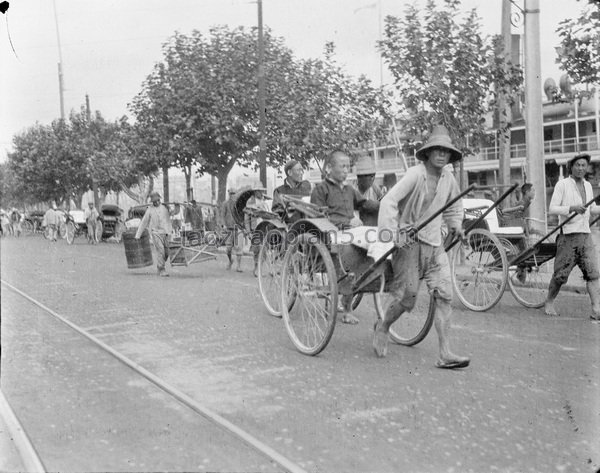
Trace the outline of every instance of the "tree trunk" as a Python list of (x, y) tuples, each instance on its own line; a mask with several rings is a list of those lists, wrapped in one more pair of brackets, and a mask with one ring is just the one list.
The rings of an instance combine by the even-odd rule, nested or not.
[(227, 163), (224, 167), (219, 170), (216, 176), (218, 181), (218, 203), (224, 202), (227, 198), (227, 179), (230, 172), (237, 160), (237, 158), (233, 157)]
[(194, 197), (193, 196), (193, 189), (191, 185), (191, 179), (192, 169), (191, 165), (183, 167), (184, 172), (186, 187), (186, 199), (189, 203)]
[(168, 202), (169, 200), (169, 176), (168, 172), (169, 168), (168, 166), (164, 166), (162, 169), (163, 177), (163, 191), (164, 195), (162, 196), (163, 198), (163, 202)]

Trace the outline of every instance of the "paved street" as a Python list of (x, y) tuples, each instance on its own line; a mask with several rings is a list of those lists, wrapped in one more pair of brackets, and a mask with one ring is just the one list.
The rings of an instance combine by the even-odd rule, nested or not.
[[(122, 244), (87, 245), (82, 238), (70, 247), (63, 240), (53, 244), (38, 237), (1, 240), (1, 279), (85, 329), (105, 343), (232, 422), (309, 472), (542, 472), (588, 472), (600, 469), (600, 324), (590, 323), (588, 295), (564, 291), (556, 302), (563, 316), (549, 319), (539, 310), (522, 308), (508, 292), (490, 312), (474, 313), (456, 306), (454, 340), (457, 353), (472, 356), (472, 366), (458, 373), (434, 368), (438, 345), (435, 330), (416, 348), (391, 346), (387, 359), (376, 359), (371, 346), (374, 308), (367, 297), (356, 312), (362, 322), (356, 326), (338, 325), (328, 348), (316, 358), (298, 354), (288, 338), (282, 321), (266, 315), (248, 257), (244, 259), (245, 273), (226, 272), (225, 258), (170, 270), (171, 278), (158, 278), (153, 267), (128, 271)], [(277, 471), (281, 469), (196, 416), (60, 322), (2, 284), (1, 388), (49, 471)]]

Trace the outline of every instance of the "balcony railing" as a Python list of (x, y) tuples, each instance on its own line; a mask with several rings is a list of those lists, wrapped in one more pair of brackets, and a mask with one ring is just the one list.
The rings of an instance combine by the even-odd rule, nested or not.
[[(596, 150), (600, 149), (596, 135), (581, 137), (579, 139), (573, 138), (545, 141), (544, 144), (544, 154), (547, 155), (580, 152)], [(404, 170), (404, 165), (401, 158), (395, 158), (375, 159), (375, 166), (378, 173), (397, 172)], [(499, 160), (498, 149), (495, 147), (480, 148), (478, 154), (469, 156), (465, 159), (470, 162), (475, 162), (489, 160)], [(527, 149), (526, 144), (512, 144), (510, 150), (511, 158), (527, 158)], [(321, 177), (320, 170), (316, 169), (308, 172), (307, 178), (312, 181), (319, 180)], [(415, 156), (407, 156), (406, 159), (409, 167), (413, 166), (416, 162)], [(351, 174), (355, 171), (352, 169)]]

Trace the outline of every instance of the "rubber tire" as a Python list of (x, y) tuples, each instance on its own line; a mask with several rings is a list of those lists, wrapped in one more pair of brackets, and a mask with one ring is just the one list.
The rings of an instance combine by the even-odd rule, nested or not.
[[(415, 305), (413, 311), (403, 313), (397, 321), (390, 327), (389, 334), (390, 339), (395, 343), (405, 346), (413, 346), (419, 343), (425, 339), (432, 327), (434, 320), (436, 309), (435, 297), (432, 294), (429, 298), (429, 303), (427, 311), (420, 311), (421, 306)], [(388, 293), (384, 292), (385, 284), (385, 276), (381, 275), (381, 287), (379, 292), (373, 294), (375, 307), (378, 320), (383, 320), (387, 306), (390, 301), (385, 299), (393, 297)], [(420, 291), (428, 290), (421, 285)], [(406, 330), (410, 325), (411, 331)]]
[(75, 225), (73, 222), (69, 221), (66, 225), (66, 240), (69, 245), (72, 245), (74, 242), (76, 231)]
[[(458, 248), (453, 249), (452, 266), (452, 281), (455, 293), (460, 302), (467, 308), (474, 311), (484, 311), (488, 310), (496, 305), (502, 297), (506, 287), (508, 278), (508, 264), (505, 250), (502, 244), (496, 236), (487, 230), (483, 229), (473, 229), (465, 237), (471, 250), (484, 247), (488, 249), (488, 253), (494, 251), (500, 258), (499, 262), (501, 266), (495, 279), (490, 279), (494, 284), (496, 291), (495, 295), (486, 301), (480, 303), (474, 298), (470, 301), (464, 289), (469, 279), (463, 279), (459, 280), (456, 269), (462, 253), (463, 244)], [(479, 283), (479, 274), (483, 274), (487, 266), (479, 264), (476, 269), (472, 270), (474, 280), (472, 283), (476, 290)]]
[[(337, 277), (332, 259), (327, 247), (319, 238), (307, 233), (298, 236), (289, 246), (286, 252), (283, 265), (281, 299), (282, 314), (288, 335), (297, 350), (306, 355), (314, 356), (320, 353), (328, 344), (333, 334), (336, 322), (338, 297)], [(325, 271), (320, 274), (321, 284), (327, 284), (329, 288), (329, 300), (325, 302), (325, 326), (315, 338), (314, 343), (305, 343), (300, 338), (300, 334), (296, 333), (295, 324), (292, 320), (291, 312), (300, 312), (301, 317), (304, 307), (303, 300), (306, 296), (300, 291), (295, 291), (293, 297), (295, 302), (292, 308), (288, 309), (284, 303), (290, 299), (290, 294), (293, 290), (290, 286), (290, 281), (300, 282), (313, 277), (308, 268), (304, 267), (299, 269), (296, 264), (292, 264), (293, 259), (308, 254), (312, 254), (316, 251), (318, 253), (319, 261)], [(308, 319), (308, 324), (319, 315), (310, 313)], [(304, 248), (304, 253), (299, 254), (300, 247)], [(317, 257), (312, 259), (317, 261)], [(307, 317), (302, 317), (305, 321)]]
[[(275, 317), (282, 317), (281, 305), (281, 283), (283, 260), (285, 256), (284, 249), (280, 246), (285, 244), (285, 237), (281, 230), (273, 229), (267, 232), (263, 240), (258, 257), (258, 274), (259, 290), (264, 304), (269, 314)], [(267, 270), (265, 262), (268, 257), (269, 261), (273, 261), (269, 252), (274, 252), (273, 247), (275, 243), (279, 245), (279, 249), (274, 251), (280, 251), (279, 260), (280, 270), (274, 275), (270, 275), (264, 274)], [(272, 295), (268, 290), (267, 283), (269, 276), (273, 278), (270, 286), (276, 285)]]

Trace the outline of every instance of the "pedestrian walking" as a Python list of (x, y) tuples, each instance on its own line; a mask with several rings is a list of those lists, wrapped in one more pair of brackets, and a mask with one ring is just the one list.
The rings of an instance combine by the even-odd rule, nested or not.
[(11, 233), (13, 236), (20, 237), (22, 230), (21, 221), (22, 223), (22, 216), (20, 212), (15, 208), (13, 208), (10, 217)]
[(235, 218), (235, 201), (234, 197), (235, 193), (235, 189), (229, 189), (229, 199), (223, 203), (221, 212), (223, 225), (227, 233), (225, 242), (228, 261), (227, 270), (231, 270), (233, 263), (233, 255), (236, 259), (236, 272), (243, 272), (241, 262), (243, 254), (244, 236), (243, 229), (237, 222)]
[(442, 208), (461, 192), (452, 173), (444, 166), (462, 159), (462, 154), (453, 144), (446, 128), (437, 125), (426, 143), (415, 154), (421, 164), (408, 169), (406, 173), (388, 192), (380, 202), (378, 233), (383, 236), (383, 232), (396, 236), (398, 250), (393, 254), (392, 265), (394, 277), (392, 285), (393, 300), (382, 319), (376, 323), (373, 341), (374, 351), (378, 357), (386, 357), (390, 326), (405, 312), (410, 312), (414, 307), (421, 279), (425, 279), (430, 292), (435, 298), (436, 309), (434, 321), (439, 341), (439, 358), (436, 363), (436, 367), (451, 369), (468, 367), (470, 358), (454, 355), (450, 349), (448, 337), (450, 331), (452, 310), (451, 305), (452, 293), (450, 264), (442, 243), (441, 225), (444, 220), (450, 232), (462, 237), (463, 208), (460, 199), (415, 235), (408, 232), (409, 239), (402, 239), (402, 229), (416, 227), (419, 223)]
[(558, 181), (554, 189), (549, 208), (549, 214), (559, 216), (559, 223), (563, 222), (567, 216), (576, 213), (575, 217), (563, 226), (556, 240), (556, 254), (554, 262), (554, 271), (548, 287), (548, 293), (544, 308), (546, 314), (552, 316), (559, 315), (554, 304), (556, 298), (563, 284), (567, 281), (572, 270), (577, 265), (582, 272), (591, 302), (591, 311), (590, 318), (594, 321), (600, 321), (600, 274), (597, 250), (593, 241), (589, 224), (590, 214), (596, 215), (600, 213), (600, 208), (594, 201), (590, 206), (584, 207), (593, 197), (592, 185), (585, 178), (591, 158), (590, 154), (577, 154), (568, 163), (569, 177)]
[(150, 197), (152, 205), (148, 207), (144, 215), (136, 232), (135, 239), (139, 239), (147, 227), (151, 235), (157, 263), (157, 271), (159, 276), (168, 278), (169, 274), (166, 270), (166, 264), (169, 258), (169, 241), (172, 230), (171, 221), (171, 216), (168, 208), (165, 204), (161, 204), (161, 195), (157, 192), (151, 192)]
[(185, 212), (185, 223), (190, 225), (192, 231), (204, 231), (204, 219), (201, 207), (197, 205), (196, 200), (191, 200), (190, 205), (186, 207)]
[(94, 205), (94, 202), (89, 202), (87, 208), (84, 213), (84, 218), (86, 223), (88, 243), (91, 244), (98, 244), (97, 232), (98, 226), (99, 214), (97, 210)]
[(54, 206), (51, 206), (44, 215), (43, 220), (43, 226), (46, 226), (47, 230), (47, 235), (49, 240), (55, 242), (57, 241), (57, 237), (59, 221), (59, 215)]

